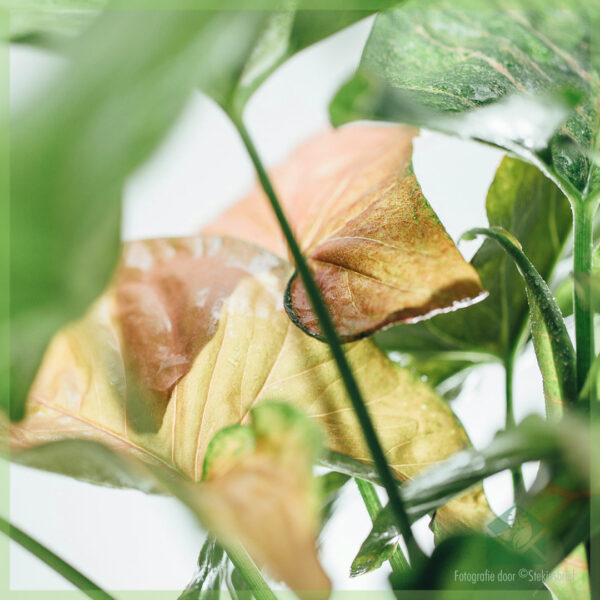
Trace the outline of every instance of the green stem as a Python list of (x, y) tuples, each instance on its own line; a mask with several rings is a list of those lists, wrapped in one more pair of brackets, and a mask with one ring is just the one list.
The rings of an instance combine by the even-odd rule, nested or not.
[(95, 600), (113, 600), (113, 597), (103, 590), (93, 582), (47, 548), (7, 521), (0, 516), (0, 530), (9, 537), (57, 572), (88, 596)]
[[(512, 429), (516, 427), (516, 422), (514, 414), (513, 393), (514, 366), (515, 362), (515, 355), (513, 351), (504, 361), (505, 379), (506, 415), (505, 429)], [(524, 484), (521, 467), (517, 467), (511, 471), (512, 475), (514, 500), (512, 501), (516, 504), (518, 499), (524, 496), (526, 490)]]
[[(593, 240), (593, 217), (597, 205), (597, 201), (587, 201), (583, 199), (574, 199), (572, 203), (574, 215), (574, 249), (573, 268), (575, 280), (579, 285), (574, 285), (574, 308), (578, 389), (581, 393), (580, 398), (584, 406), (590, 406), (590, 394), (584, 390), (595, 352), (592, 304), (592, 292), (589, 278), (592, 270)], [(592, 546), (597, 547), (597, 540), (587, 539), (585, 545), (592, 598), (599, 595), (597, 578), (592, 567)], [(578, 278), (580, 274), (584, 276)]]
[(256, 170), (259, 180), (275, 214), (288, 245), (297, 270), (303, 282), (325, 338), (335, 361), (359, 422), (382, 483), (388, 495), (391, 507), (399, 528), (403, 535), (406, 543), (410, 560), (413, 564), (424, 557), (412, 534), (409, 521), (400, 496), (396, 481), (392, 474), (376, 432), (370, 418), (359, 388), (349, 365), (329, 312), (322, 298), (318, 287), (294, 236), (264, 167), (249, 135), (240, 119), (233, 119), (236, 125)]
[[(377, 516), (382, 509), (381, 503), (374, 487), (371, 483), (355, 477), (356, 484), (372, 521), (374, 523)], [(398, 547), (389, 560), (393, 573), (399, 578), (405, 578), (410, 571), (410, 567), (401, 549)]]
[[(591, 273), (593, 248), (592, 229), (595, 203), (576, 199), (573, 203), (574, 217), (574, 259), (573, 268), (576, 279), (579, 274), (584, 275), (578, 279), (580, 286), (574, 286), (574, 307), (578, 390), (583, 389), (593, 359), (594, 351), (592, 301), (592, 292), (589, 283), (589, 277)], [(588, 398), (583, 398), (586, 403)]]
[(243, 577), (256, 600), (277, 600), (276, 596), (264, 579), (260, 571), (245, 549), (241, 544), (228, 544), (225, 549), (230, 560)]

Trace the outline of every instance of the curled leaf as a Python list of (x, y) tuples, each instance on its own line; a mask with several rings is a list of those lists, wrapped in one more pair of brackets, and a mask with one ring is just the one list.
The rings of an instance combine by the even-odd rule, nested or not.
[(329, 579), (318, 562), (316, 545), (320, 524), (319, 487), (312, 474), (312, 465), (320, 449), (321, 441), (319, 429), (301, 414), (287, 405), (278, 403), (266, 403), (252, 410), (252, 426), (239, 425), (224, 429), (213, 438), (206, 453), (202, 493), (195, 496), (199, 512), (226, 547), (228, 543), (241, 543), (259, 566), (266, 566), (274, 577), (284, 581), (295, 591), (324, 591), (330, 588)]
[[(516, 351), (522, 342), (529, 316), (528, 300), (522, 278), (513, 261), (495, 241), (486, 239), (471, 261), (489, 295), (486, 301), (448, 315), (441, 315), (429, 321), (410, 325), (398, 325), (376, 335), (374, 340), (387, 352), (401, 353), (418, 373), (425, 375), (432, 386), (475, 363), (505, 358)], [(486, 210), (490, 226), (502, 227), (519, 240), (526, 254), (542, 277), (548, 282), (572, 228), (570, 206), (558, 188), (533, 166), (514, 158), (504, 157), (487, 194)]]
[[(284, 165), (273, 171), (272, 178), (288, 218), (331, 313), (340, 336), (345, 341), (353, 340), (396, 321), (413, 322), (468, 305), (485, 298), (477, 273), (462, 257), (421, 192), (411, 167), (412, 139), (417, 131), (406, 127), (353, 126), (320, 135), (299, 148)], [(261, 190), (257, 189), (204, 230), (210, 233), (232, 235), (258, 244), (282, 256), (287, 256), (284, 240)], [(286, 291), (286, 309), (293, 321), (310, 334), (319, 337), (320, 329), (302, 282), (295, 274)]]

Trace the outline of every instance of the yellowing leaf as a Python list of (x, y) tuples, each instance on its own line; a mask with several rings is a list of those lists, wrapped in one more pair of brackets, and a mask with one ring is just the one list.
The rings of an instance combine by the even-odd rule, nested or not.
[[(101, 482), (120, 487), (137, 487), (142, 490), (172, 494), (181, 500), (196, 516), (233, 558), (248, 553), (257, 565), (266, 569), (272, 576), (284, 581), (295, 591), (311, 590), (327, 593), (331, 585), (318, 560), (317, 541), (321, 523), (321, 486), (312, 473), (312, 467), (322, 448), (322, 437), (317, 427), (306, 417), (286, 404), (267, 402), (251, 411), (252, 426), (235, 425), (219, 431), (209, 444), (204, 465), (204, 476), (202, 482), (190, 482), (165, 466), (137, 460), (93, 441), (65, 440), (43, 444), (13, 454), (12, 458), (23, 464), (66, 474), (96, 483)], [(194, 584), (197, 593), (217, 589), (226, 567), (222, 551), (213, 539), (205, 546)]]
[(278, 403), (266, 403), (252, 410), (252, 426), (235, 426), (224, 429), (215, 436), (209, 445), (204, 466), (205, 475), (201, 493), (194, 495), (198, 510), (205, 518), (209, 526), (225, 544), (241, 542), (259, 566), (265, 565), (275, 579), (283, 580), (295, 591), (324, 591), (330, 588), (329, 580), (318, 561), (316, 548), (320, 517), (319, 489), (312, 474), (312, 466), (320, 450), (321, 442), (318, 428), (305, 417), (287, 405)]
[[(478, 275), (472, 266), (466, 263), (422, 194), (411, 167), (412, 140), (417, 131), (406, 127), (353, 126), (323, 134), (300, 147), (284, 165), (273, 171), (272, 178), (291, 225), (331, 312), (341, 338), (345, 341), (353, 340), (397, 321), (411, 322), (454, 310), (485, 298)], [(258, 244), (284, 257), (286, 248), (282, 235), (261, 190), (257, 189), (205, 230), (204, 232), (235, 236)], [(286, 294), (286, 307), (292, 319), (307, 332), (318, 337), (321, 332), (302, 283), (294, 274)]]
[[(84, 318), (60, 331), (51, 343), (30, 394), (26, 421), (11, 428), (14, 447), (23, 447), (60, 438), (86, 437), (157, 458), (173, 466), (193, 480), (200, 480), (207, 444), (222, 427), (248, 422), (250, 409), (267, 399), (278, 399), (302, 410), (325, 430), (329, 448), (362, 460), (369, 460), (369, 453), (328, 346), (302, 333), (286, 316), (282, 306), (283, 289), (292, 269), (288, 263), (261, 249), (238, 240), (199, 236), (190, 238), (126, 243), (124, 257), (115, 279), (116, 283), (99, 299)], [(369, 340), (347, 344), (347, 354), (390, 462), (397, 475), (407, 479), (424, 466), (441, 459), (467, 444), (466, 436), (448, 406), (431, 389), (388, 360)], [(177, 314), (186, 325), (186, 335), (196, 336), (197, 355), (189, 363), (189, 371), (174, 384), (164, 406), (147, 404), (144, 416), (160, 423), (156, 431), (140, 429), (132, 425), (141, 420), (139, 405), (128, 402), (128, 394), (139, 392), (139, 383), (125, 367), (133, 339), (142, 340), (135, 355), (140, 364), (145, 360), (158, 372), (170, 368), (181, 354), (177, 345), (161, 354), (163, 362), (157, 362), (151, 351), (161, 347), (155, 337), (132, 333), (137, 312), (127, 312), (128, 326), (123, 325), (117, 290), (126, 272), (133, 278), (131, 256), (144, 257), (136, 267), (155, 283), (157, 296), (162, 284), (152, 271), (164, 268), (169, 256), (183, 268), (178, 273), (183, 281), (189, 272), (187, 292), (174, 294), (169, 314)], [(207, 286), (217, 288), (223, 285), (221, 274), (235, 271), (238, 277), (229, 279), (229, 296), (213, 291), (202, 318), (188, 319), (184, 312), (197, 310), (208, 295)], [(145, 302), (140, 304), (138, 326), (144, 330), (149, 324)]]

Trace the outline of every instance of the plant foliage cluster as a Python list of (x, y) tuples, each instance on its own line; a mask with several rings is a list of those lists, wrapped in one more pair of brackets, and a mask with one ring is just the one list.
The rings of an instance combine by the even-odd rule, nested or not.
[[(587, 598), (599, 592), (592, 565), (598, 554), (597, 486), (600, 460), (595, 447), (598, 370), (594, 341), (595, 292), (600, 282), (594, 258), (594, 219), (600, 193), (600, 114), (598, 56), (594, 49), (599, 7), (589, 3), (521, 1), (480, 3), (413, 0), (370, 7), (358, 0), (320, 11), (300, 2), (254, 11), (224, 2), (220, 10), (124, 12), (125, 4), (86, 0), (3, 2), (11, 12), (10, 42), (39, 45), (65, 57), (65, 67), (46, 89), (11, 119), (10, 194), (10, 319), (2, 320), (3, 343), (2, 440), (10, 460), (98, 484), (175, 495), (210, 533), (199, 555), (197, 570), (181, 598), (196, 599), (225, 588), (238, 597), (274, 598), (263, 571), (299, 594), (328, 595), (331, 584), (319, 561), (318, 547), (342, 486), (356, 484), (374, 525), (348, 568), (354, 577), (391, 563), (391, 589), (436, 591), (496, 589), (524, 590), (532, 597)], [(258, 184), (250, 194), (193, 237), (120, 242), (120, 207), (124, 181), (160, 144), (195, 88), (210, 96), (230, 117), (256, 169)], [(264, 80), (287, 58), (376, 11), (357, 72), (338, 90), (329, 107), (333, 129), (305, 143), (282, 165), (268, 174), (244, 125), (244, 105)], [(425, 197), (414, 174), (411, 157), (418, 126), (492, 145), (507, 151), (486, 197), (487, 222), (462, 236), (486, 238), (470, 262), (465, 261)], [(487, 362), (499, 362), (505, 370), (507, 419), (490, 446), (474, 450), (448, 402), (468, 373)], [(547, 416), (515, 423), (511, 384), (516, 360), (531, 341), (543, 380)], [(22, 531), (2, 520), (2, 529), (94, 598), (111, 596)], [(511, 518), (492, 514), (481, 481), (507, 468), (513, 472), (515, 508)], [(428, 514), (437, 547), (426, 557), (412, 533), (411, 523)], [(521, 465), (540, 460), (538, 476), (529, 490), (523, 484)], [(559, 281), (552, 275), (558, 262), (571, 260), (571, 273)], [(474, 582), (455, 573), (513, 573)], [(388, 504), (382, 505), (375, 486), (384, 487)], [(525, 570), (551, 577), (513, 577)]]

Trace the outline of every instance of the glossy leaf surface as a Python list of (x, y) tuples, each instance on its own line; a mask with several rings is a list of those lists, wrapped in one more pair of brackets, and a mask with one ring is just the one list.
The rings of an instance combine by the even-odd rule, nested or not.
[(506, 7), (499, 2), (488, 2), (484, 8), (471, 2), (453, 2), (435, 0), (425, 3), (415, 1), (379, 14), (363, 54), (361, 66), (355, 78), (343, 87), (334, 101), (331, 111), (335, 123), (358, 119), (381, 119), (411, 123), (489, 142), (506, 148), (539, 165), (572, 197), (594, 197), (600, 190), (600, 172), (589, 157), (598, 144), (598, 117), (596, 101), (598, 74), (592, 67), (590, 48), (590, 13), (598, 9), (571, 3), (528, 2), (524, 7)]

